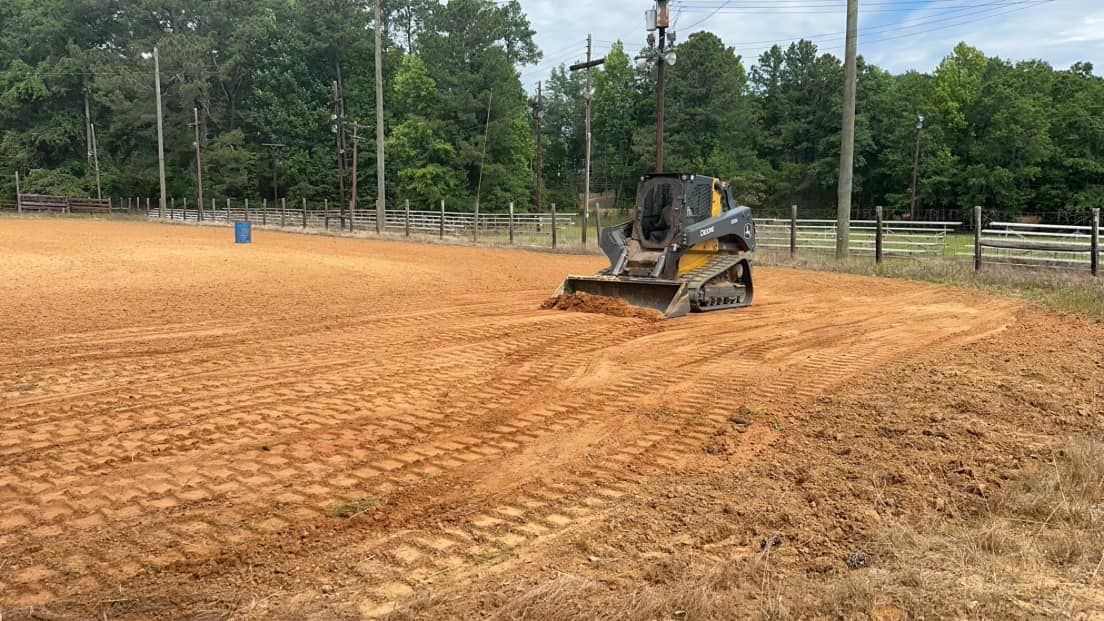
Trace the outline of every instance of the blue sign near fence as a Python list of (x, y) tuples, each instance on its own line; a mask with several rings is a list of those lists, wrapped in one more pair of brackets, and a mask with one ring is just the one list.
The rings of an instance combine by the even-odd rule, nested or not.
[(235, 224), (235, 244), (251, 244), (251, 222), (237, 221)]

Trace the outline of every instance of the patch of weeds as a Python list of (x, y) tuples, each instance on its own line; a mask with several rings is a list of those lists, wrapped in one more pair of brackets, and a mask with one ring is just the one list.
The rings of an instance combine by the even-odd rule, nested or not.
[(668, 421), (678, 418), (678, 412), (671, 408), (664, 406), (647, 413), (647, 417), (660, 421)]
[(335, 503), (327, 508), (327, 513), (333, 517), (339, 518), (348, 519), (364, 514), (378, 507), (379, 503), (377, 499), (373, 497), (365, 497), (360, 499)]
[(514, 548), (510, 546), (502, 545), (498, 545), (493, 551), (473, 556), (471, 560), (474, 564), (481, 565), (496, 565), (511, 559), (515, 557)]

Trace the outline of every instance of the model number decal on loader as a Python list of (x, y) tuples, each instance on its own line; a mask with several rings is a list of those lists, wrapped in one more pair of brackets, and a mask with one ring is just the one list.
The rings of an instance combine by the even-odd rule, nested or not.
[(711, 226), (701, 230), (698, 235), (703, 238), (711, 234), (715, 231), (715, 226)]

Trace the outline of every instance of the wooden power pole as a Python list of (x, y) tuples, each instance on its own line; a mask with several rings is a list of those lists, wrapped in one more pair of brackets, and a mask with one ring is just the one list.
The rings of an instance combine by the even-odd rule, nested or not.
[(199, 120), (198, 107), (193, 109), (194, 113), (195, 141), (196, 171), (196, 182), (198, 217), (201, 221), (203, 220), (204, 206), (203, 183), (203, 178), (202, 174), (203, 168), (202, 162), (201, 129)]
[(483, 178), (490, 131), (490, 122), (492, 109), (493, 95), (493, 90), (488, 95), (488, 103), (485, 128), (485, 132), (481, 162), (474, 207), (474, 212), (473, 241), (478, 241), (478, 234), (480, 207), (481, 189)]
[(592, 120), (592, 73), (590, 65), (592, 58), (592, 35), (588, 34), (587, 41), (587, 54), (586, 83), (584, 96), (585, 102), (585, 155), (584, 188), (581, 222), (581, 240), (584, 247), (587, 243), (587, 232), (589, 221), (589, 213), (591, 185)]
[(358, 201), (358, 167), (359, 153), (358, 149), (359, 139), (359, 123), (353, 120), (353, 132), (352, 139), (353, 143), (352, 152), (351, 177), (351, 193), (349, 207), (349, 230), (353, 232), (354, 228), (353, 224), (355, 217), (356, 209)]
[(381, 233), (384, 220), (386, 216), (385, 167), (385, 136), (382, 65), (382, 16), (380, 0), (375, 0), (374, 7), (375, 33), (375, 76), (377, 175), (377, 194), (376, 211), (377, 233)]
[(657, 68), (657, 114), (656, 137), (656, 173), (664, 173), (664, 159), (665, 147), (664, 143), (665, 129), (665, 82), (667, 61), (664, 55), (667, 37), (666, 32), (670, 24), (668, 2), (664, 0), (657, 0), (658, 54), (656, 58)]
[(542, 117), (543, 113), (542, 98), (542, 83), (538, 82), (538, 91), (536, 100), (534, 106), (534, 117), (536, 129), (535, 141), (536, 145), (536, 161), (535, 170), (536, 176), (535, 203), (536, 213), (542, 213), (542, 185), (543, 181), (542, 148)]
[(95, 175), (95, 179), (97, 195), (97, 199), (102, 200), (102, 194), (101, 177), (98, 156), (98, 151), (95, 124), (90, 122), (89, 128), (91, 143), (92, 162)]
[(345, 180), (346, 173), (345, 166), (344, 123), (344, 113), (340, 80), (334, 80), (333, 85), (334, 97), (333, 130), (335, 134), (337, 157), (337, 167), (340, 207), (342, 217), (347, 207), (346, 201)]
[(167, 194), (165, 166), (164, 139), (162, 98), (159, 65), (159, 57), (158, 48), (154, 47), (153, 53), (155, 72), (157, 132), (158, 144), (159, 177), (160, 185), (159, 218), (164, 219), (166, 210)]
[(918, 119), (916, 127), (916, 134), (913, 170), (911, 192), (910, 215), (910, 220), (915, 221), (916, 217), (917, 196), (918, 182), (919, 161), (921, 146), (921, 138), (924, 125), (924, 115), (918, 115)]
[(849, 239), (853, 181), (856, 96), (857, 72), (857, 40), (858, 0), (847, 0), (847, 32), (846, 36), (842, 124), (838, 193), (836, 259), (845, 260), (849, 254)]
[(605, 58), (594, 60), (592, 56), (592, 36), (588, 34), (587, 41), (586, 62), (569, 67), (570, 71), (586, 70), (587, 76), (584, 96), (585, 102), (585, 153), (584, 176), (584, 188), (581, 215), (581, 242), (585, 248), (587, 242), (587, 230), (589, 222), (590, 187), (591, 176), (592, 124), (592, 83), (591, 76), (593, 68), (604, 64)]

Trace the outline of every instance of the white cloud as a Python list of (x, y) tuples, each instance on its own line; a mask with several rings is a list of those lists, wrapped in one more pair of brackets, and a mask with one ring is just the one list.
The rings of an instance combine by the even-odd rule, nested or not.
[[(1034, 6), (1015, 0), (975, 0), (956, 6), (944, 1), (934, 0), (926, 6), (904, 14), (900, 8), (865, 9), (860, 1), (860, 52), (871, 62), (896, 73), (914, 69), (930, 72), (958, 41), (965, 41), (989, 54), (1015, 60), (1040, 58), (1061, 69), (1079, 61), (1091, 61), (1099, 74), (1104, 73), (1104, 7), (1099, 0), (1059, 0)], [(537, 32), (537, 41), (546, 57), (540, 66), (522, 68), (523, 81), (528, 87), (545, 78), (553, 67), (581, 59), (585, 54), (585, 38), (588, 31), (594, 34), (596, 55), (604, 54), (613, 40), (623, 40), (631, 54), (642, 46), (646, 36), (643, 13), (654, 5), (651, 0), (600, 1), (566, 0), (520, 0)], [(749, 65), (774, 41), (782, 43), (803, 37), (815, 40), (822, 51), (843, 56), (845, 17), (841, 3), (829, 12), (809, 13), (808, 5), (790, 11), (749, 9), (747, 13), (720, 12), (692, 30), (711, 30), (736, 49)], [(687, 28), (709, 14), (696, 9), (680, 14), (676, 28), (682, 41), (690, 33)], [(674, 2), (672, 16), (677, 15), (679, 3)]]

